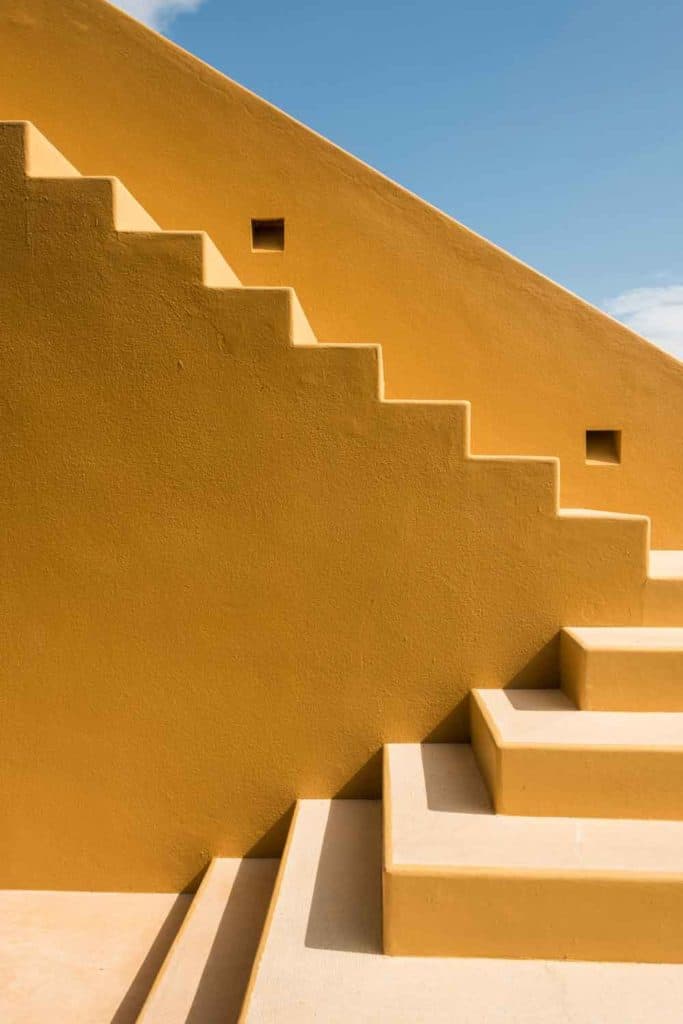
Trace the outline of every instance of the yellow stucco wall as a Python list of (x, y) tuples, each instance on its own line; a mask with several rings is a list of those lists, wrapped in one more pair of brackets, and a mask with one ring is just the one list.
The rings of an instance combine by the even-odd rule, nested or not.
[[(320, 338), (329, 341), (379, 342), (384, 347), (388, 394), (395, 397), (458, 398), (473, 402), (473, 447), (478, 452), (553, 455), (562, 460), (562, 504), (650, 514), (656, 547), (683, 547), (683, 374), (679, 363), (639, 340), (632, 333), (409, 194), (225, 78), (99, 0), (5, 0), (0, 9), (0, 118), (31, 118), (84, 173), (117, 174), (165, 228), (207, 229), (245, 283), (294, 285)], [(584, 459), (585, 429), (622, 429), (622, 466), (586, 466)], [(250, 252), (250, 218), (285, 216), (287, 240), (284, 254)]]
[[(548, 683), (552, 678), (557, 630), (564, 624), (641, 622), (648, 527), (643, 518), (558, 516), (556, 460), (468, 458), (468, 406), (381, 401), (381, 365), (377, 348), (315, 346), (288, 289), (207, 288), (202, 275), (201, 236), (161, 234), (121, 196), (118, 224), (140, 232), (114, 230), (111, 182), (43, 176), (65, 171), (51, 152), (33, 148), (32, 178), (23, 176), (25, 130), (18, 124), (0, 130), (0, 272), (2, 456), (0, 513), (2, 658), (0, 662), (0, 747), (3, 751), (0, 886), (175, 890), (189, 883), (212, 854), (271, 853), (282, 840), (282, 820), (296, 797), (378, 794), (382, 742), (465, 736), (466, 696), (471, 686)], [(219, 261), (210, 261), (212, 280), (221, 281)]]
[[(466, 735), (466, 693), (473, 686), (552, 683), (560, 626), (640, 623), (648, 525), (640, 519), (559, 517), (556, 461), (468, 459), (468, 406), (379, 401), (382, 371), (377, 350), (291, 348), (288, 341), (310, 339), (287, 290), (208, 290), (202, 282), (201, 238), (156, 235), (130, 215), (143, 234), (114, 232), (107, 182), (23, 180), (23, 131), (14, 126), (0, 133), (2, 502), (0, 725), (3, 754), (0, 885), (177, 889), (191, 882), (211, 854), (273, 853), (282, 842), (283, 818), (297, 796), (378, 795), (381, 743)], [(381, 341), (389, 396), (473, 399), (475, 450), (562, 456), (562, 503), (651, 513), (658, 546), (681, 545), (681, 367), (625, 330), (116, 11), (94, 0), (7, 0), (0, 9), (0, 118), (31, 117), (84, 173), (118, 174), (165, 228), (208, 229), (245, 284), (294, 284), (317, 334), (326, 341)], [(623, 430), (623, 465), (587, 468), (582, 461), (585, 427)], [(251, 253), (250, 217), (286, 217), (285, 253)], [(47, 150), (34, 173), (62, 173)]]

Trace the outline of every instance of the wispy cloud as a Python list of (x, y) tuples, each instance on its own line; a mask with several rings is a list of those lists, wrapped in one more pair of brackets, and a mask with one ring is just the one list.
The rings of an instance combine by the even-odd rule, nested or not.
[(167, 26), (177, 14), (196, 10), (203, 2), (203, 0), (114, 0), (116, 5), (139, 20), (158, 30)]
[(604, 310), (637, 332), (683, 361), (683, 285), (665, 285), (667, 286), (646, 287), (629, 290), (603, 303)]

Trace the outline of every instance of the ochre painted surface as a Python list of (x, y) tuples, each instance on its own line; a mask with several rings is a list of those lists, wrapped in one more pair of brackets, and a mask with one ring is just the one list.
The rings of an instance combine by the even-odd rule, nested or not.
[(554, 672), (557, 631), (564, 625), (641, 623), (649, 523), (640, 517), (557, 513), (557, 464), (552, 460), (468, 458), (468, 405), (382, 401), (378, 349), (316, 346), (293, 293), (285, 289), (243, 289), (202, 234), (162, 234), (130, 200), (119, 205), (126, 231), (115, 230), (112, 202), (121, 194), (116, 182), (74, 177), (72, 169), (33, 138), (29, 179), (24, 176), (26, 129), (11, 123), (0, 131), (0, 195), (3, 455), (1, 479), (2, 635), (2, 886), (177, 890), (189, 884), (211, 857), (279, 851), (287, 815), (296, 797), (378, 794), (381, 744), (467, 734), (465, 694), (472, 686), (545, 685)]
[[(680, 962), (682, 954), (680, 921), (683, 916), (683, 887), (680, 878), (664, 879), (646, 886), (629, 885), (629, 878), (609, 880), (583, 877), (581, 873), (540, 877), (533, 872), (496, 872), (481, 870), (453, 872), (437, 868), (423, 871), (413, 868), (385, 872), (383, 894), (385, 913), (385, 953), (411, 956), (517, 957), (521, 958), (653, 962)], [(585, 920), (590, 921), (594, 930), (586, 935)], [(447, 923), (459, 921), (457, 929)]]
[[(474, 407), (473, 444), (475, 452), (551, 455), (562, 458), (562, 504), (650, 514), (656, 547), (683, 547), (683, 377), (678, 361), (645, 344), (628, 330), (406, 192), (227, 79), (99, 0), (4, 0), (0, 10), (0, 117), (32, 119), (85, 174), (117, 174), (165, 229), (207, 229), (245, 284), (287, 284), (295, 287), (319, 337), (326, 341), (381, 343), (384, 348), (389, 396), (468, 399)], [(585, 464), (585, 431), (621, 429), (621, 465)], [(251, 219), (285, 217), (285, 252), (251, 252)]]
[(635, 819), (683, 819), (683, 743), (680, 713), (647, 711), (579, 711), (559, 689), (505, 692), (499, 689), (474, 690), (470, 698), (472, 739), (498, 814)]
[[(683, 628), (642, 627), (632, 628), (610, 628), (589, 627), (582, 629), (564, 629), (560, 638), (560, 661), (562, 685), (565, 692), (579, 708), (587, 710), (648, 711), (683, 712)], [(681, 613), (678, 622), (683, 622)]]
[[(391, 955), (570, 959), (583, 960), (683, 963), (683, 875), (680, 856), (683, 822), (556, 817), (495, 813), (469, 744), (391, 745), (385, 746), (384, 805), (383, 945)], [(534, 778), (549, 780), (548, 791), (553, 792), (552, 765)], [(604, 778), (595, 781), (607, 791)]]

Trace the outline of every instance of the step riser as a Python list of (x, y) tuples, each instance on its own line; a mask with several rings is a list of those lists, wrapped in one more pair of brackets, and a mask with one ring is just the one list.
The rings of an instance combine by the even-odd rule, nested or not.
[(643, 625), (656, 626), (683, 626), (683, 581), (675, 579), (648, 579), (645, 588), (643, 616)]
[(604, 650), (587, 648), (566, 632), (562, 632), (560, 649), (562, 687), (572, 701), (582, 710), (633, 711), (683, 711), (683, 649), (666, 651), (646, 650)]
[(499, 744), (477, 702), (471, 702), (471, 723), (472, 743), (496, 811), (504, 814), (561, 817), (632, 818), (654, 820), (683, 820), (683, 751), (636, 749), (530, 745), (504, 746)]
[(683, 758), (680, 753), (658, 754), (648, 751), (576, 751), (544, 749), (502, 752), (500, 774), (491, 792), (497, 813), (534, 816), (616, 818), (656, 820), (683, 820)]
[(412, 873), (386, 872), (384, 878), (384, 950), (390, 955), (485, 957), (641, 962), (683, 962), (683, 878), (656, 881), (634, 878), (608, 880), (598, 877), (558, 877), (538, 875), (487, 875), (485, 871), (458, 874)]

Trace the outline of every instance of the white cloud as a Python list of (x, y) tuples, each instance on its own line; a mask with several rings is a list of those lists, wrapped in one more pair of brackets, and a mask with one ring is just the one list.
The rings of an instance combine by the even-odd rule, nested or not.
[(665, 286), (639, 288), (627, 291), (602, 304), (604, 309), (638, 333), (683, 361), (683, 285), (669, 285)]
[(115, 0), (117, 6), (141, 21), (158, 30), (168, 25), (176, 15), (182, 12), (190, 12), (196, 10), (204, 0)]

